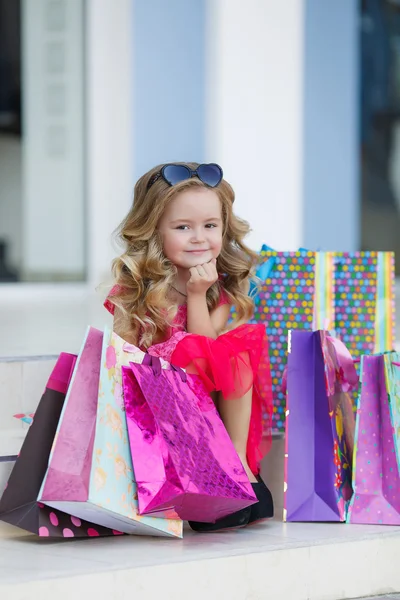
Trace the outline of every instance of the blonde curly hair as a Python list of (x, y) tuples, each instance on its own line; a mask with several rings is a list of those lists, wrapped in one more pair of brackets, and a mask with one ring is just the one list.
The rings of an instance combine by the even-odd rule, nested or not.
[[(128, 214), (117, 229), (116, 233), (125, 250), (122, 255), (113, 261), (112, 270), (117, 287), (112, 290), (108, 299), (116, 308), (116, 329), (123, 338), (146, 349), (156, 342), (163, 340), (167, 335), (177, 311), (177, 306), (172, 304), (168, 293), (178, 270), (164, 255), (161, 237), (158, 231), (158, 224), (168, 203), (182, 191), (196, 187), (208, 187), (195, 177), (181, 182), (171, 187), (161, 176), (148, 190), (148, 183), (154, 175), (159, 172), (163, 164), (149, 171), (138, 180), (135, 186), (133, 204)], [(217, 261), (217, 272), (223, 276), (222, 286), (230, 302), (235, 308), (237, 322), (247, 320), (253, 315), (254, 303), (248, 295), (248, 284), (259, 256), (246, 246), (243, 240), (250, 230), (247, 222), (235, 216), (233, 212), (234, 192), (229, 183), (223, 179), (219, 185), (213, 189), (217, 194), (221, 202), (223, 225), (223, 240), (222, 249)], [(218, 281), (207, 290), (207, 302), (210, 312), (218, 305), (221, 292), (221, 281)], [(194, 170), (198, 167), (198, 163), (182, 163)]]

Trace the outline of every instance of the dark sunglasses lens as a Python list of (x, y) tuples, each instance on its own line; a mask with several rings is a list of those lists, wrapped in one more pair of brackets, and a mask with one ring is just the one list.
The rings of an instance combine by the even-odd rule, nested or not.
[(209, 164), (207, 165), (200, 165), (198, 168), (198, 173), (199, 177), (203, 182), (212, 187), (216, 186), (221, 182), (222, 178), (222, 168), (215, 164)]
[(163, 171), (163, 175), (167, 182), (172, 186), (176, 184), (189, 178), (190, 176), (190, 171), (187, 167), (180, 165), (167, 165)]

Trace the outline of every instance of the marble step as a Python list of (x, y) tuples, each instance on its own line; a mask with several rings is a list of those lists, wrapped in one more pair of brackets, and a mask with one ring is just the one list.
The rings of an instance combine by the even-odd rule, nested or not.
[(56, 361), (57, 356), (32, 356), (34, 357), (0, 358), (0, 495), (1, 495), (10, 475), (16, 456), (19, 452), (26, 434), (28, 425), (14, 418), (15, 414), (34, 412), (40, 399), (51, 371)]
[(1, 496), (8, 480), (12, 469), (25, 437), (26, 428), (17, 428), (13, 430), (0, 431), (0, 496)]
[(225, 597), (231, 600), (339, 600), (400, 592), (400, 571), (396, 565), (400, 550), (400, 528), (335, 524), (282, 523), (277, 521), (270, 521), (235, 531), (211, 534), (196, 534), (186, 530), (183, 540), (137, 537), (100, 538), (84, 540), (40, 540), (17, 529), (0, 523), (0, 597), (9, 600), (27, 600), (31, 598), (43, 600), (74, 600), (91, 596), (99, 600), (143, 600), (160, 597), (164, 600), (220, 600)]
[(30, 356), (28, 357), (15, 357), (0, 358), (0, 433), (7, 431), (27, 428), (24, 424), (16, 420), (13, 416), (13, 414), (34, 412), (43, 392), (48, 379), (57, 359), (57, 356)]

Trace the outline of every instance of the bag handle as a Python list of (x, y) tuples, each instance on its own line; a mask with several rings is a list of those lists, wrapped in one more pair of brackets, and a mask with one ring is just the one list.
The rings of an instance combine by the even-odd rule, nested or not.
[(143, 358), (142, 365), (149, 366), (152, 368), (153, 374), (157, 377), (161, 375), (162, 368), (160, 358), (151, 355), (147, 353), (145, 353)]
[[(154, 376), (157, 377), (161, 375), (162, 371), (162, 367), (160, 358), (149, 354), (145, 353), (142, 363), (142, 365), (150, 366), (152, 368)], [(184, 384), (187, 380), (187, 373), (180, 368), (170, 363), (171, 370), (177, 373)]]
[[(335, 381), (338, 380), (342, 390), (345, 393), (349, 392), (357, 388), (359, 382), (359, 378), (356, 370), (354, 364), (360, 362), (360, 359), (353, 359), (349, 351), (343, 342), (340, 340), (328, 335), (326, 337), (328, 343), (332, 344), (338, 364), (339, 369), (334, 371), (334, 378), (332, 381), (332, 370), (326, 369), (326, 377), (327, 391), (332, 394), (334, 393), (335, 385)], [(283, 372), (281, 383), (281, 390), (285, 395), (287, 391), (287, 365), (286, 365)], [(328, 359), (326, 356), (325, 361)]]
[[(349, 351), (343, 342), (340, 339), (327, 335), (327, 342), (331, 344), (335, 353), (339, 369), (336, 373), (336, 377), (339, 381), (342, 391), (346, 393), (351, 391), (357, 388), (359, 383), (359, 378), (354, 363), (353, 359)], [(328, 381), (328, 385), (334, 386), (334, 382)], [(329, 369), (327, 374), (329, 379)]]
[(170, 364), (172, 370), (178, 374), (183, 382), (187, 382), (187, 374), (183, 369), (172, 364)]

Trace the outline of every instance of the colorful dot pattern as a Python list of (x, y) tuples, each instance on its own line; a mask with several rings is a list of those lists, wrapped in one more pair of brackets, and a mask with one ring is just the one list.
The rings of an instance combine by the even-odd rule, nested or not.
[(356, 440), (353, 463), (353, 488), (354, 492), (347, 518), (347, 523), (400, 525), (400, 483), (399, 466), (395, 446), (395, 434), (390, 414), (389, 397), (386, 386), (384, 362), (384, 355), (362, 356), (360, 394), (357, 407), (356, 428)]
[(262, 251), (261, 255), (265, 261), (272, 258), (275, 262), (270, 276), (262, 286), (259, 294), (254, 321), (265, 323), (267, 335), (269, 340), (271, 372), (274, 403), (272, 429), (281, 431), (284, 429), (286, 400), (285, 394), (282, 388), (282, 376), (286, 362), (288, 329), (312, 329), (313, 317), (314, 278), (315, 253), (309, 252), (277, 253), (269, 251)]
[(352, 355), (357, 356), (373, 352), (375, 343), (375, 327), (377, 280), (377, 252), (358, 252), (356, 253), (335, 253), (334, 285), (335, 293), (335, 327), (336, 333), (349, 349)]

